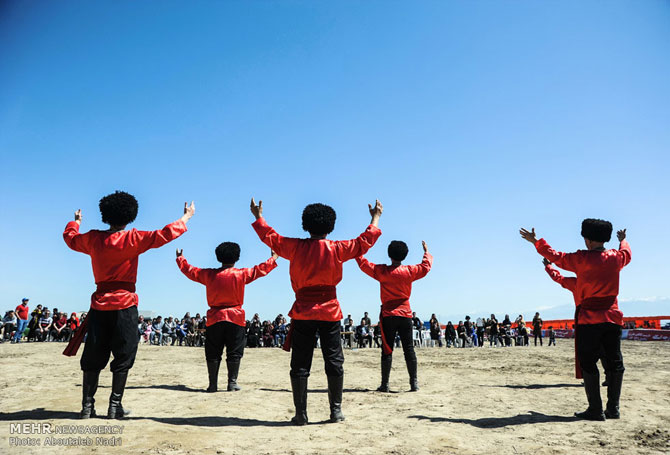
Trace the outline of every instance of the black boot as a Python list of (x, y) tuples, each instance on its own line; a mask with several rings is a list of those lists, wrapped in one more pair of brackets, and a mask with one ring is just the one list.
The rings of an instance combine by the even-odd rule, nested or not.
[(96, 417), (96, 414), (94, 406), (95, 401), (94, 396), (97, 390), (100, 371), (84, 371), (83, 376), (82, 389), (83, 393), (82, 404), (82, 409), (80, 412), (80, 419), (87, 419), (92, 417)]
[(308, 424), (308, 419), (306, 411), (307, 403), (307, 393), (308, 377), (291, 377), (291, 383), (294, 403), (296, 410), (296, 415), (290, 420), (293, 424), (301, 426)]
[(218, 376), (220, 364), (221, 360), (207, 360), (207, 366), (209, 382), (209, 385), (205, 392), (212, 393), (217, 392), (218, 388)]
[(377, 390), (377, 391), (382, 392), (390, 392), (389, 385), (389, 381), (390, 373), (392, 365), (392, 356), (382, 357), (381, 364), (381, 384)]
[(242, 389), (237, 385), (237, 380), (240, 364), (240, 360), (236, 361), (227, 361), (228, 379), (227, 391), (238, 391)]
[(406, 360), (407, 369), (409, 374), (409, 379), (411, 390), (410, 388), (411, 393), (419, 390), (417, 374), (417, 359), (411, 360)]
[(589, 405), (586, 411), (578, 413), (575, 413), (575, 416), (581, 419), (597, 421), (603, 421), (606, 419), (602, 409), (602, 403), (600, 395), (600, 391), (599, 374), (590, 374), (583, 370), (583, 376), (585, 389)]
[(343, 387), (343, 376), (327, 376), (328, 384), (328, 395), (330, 406), (330, 422), (334, 423), (346, 420), (341, 410)]
[(607, 375), (607, 379), (609, 383), (607, 391), (608, 400), (605, 412), (606, 419), (620, 419), (619, 402), (621, 392), (623, 372), (616, 372), (612, 372)]
[(107, 418), (112, 419), (121, 419), (130, 414), (130, 411), (123, 409), (121, 401), (122, 399), (126, 383), (128, 372), (117, 372), (113, 373), (112, 384), (112, 391), (110, 398)]

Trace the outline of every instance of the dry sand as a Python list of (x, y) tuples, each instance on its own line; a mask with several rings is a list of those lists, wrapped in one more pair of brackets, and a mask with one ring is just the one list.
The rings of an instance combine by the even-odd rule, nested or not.
[[(129, 379), (123, 404), (134, 412), (132, 418), (124, 421), (76, 420), (81, 398), (79, 359), (60, 356), (64, 343), (0, 344), (0, 453), (31, 454), (58, 453), (188, 454), (211, 453), (234, 454), (442, 454), (497, 453), (503, 454), (616, 453), (670, 453), (670, 342), (623, 342), (625, 373), (621, 421), (587, 422), (572, 419), (573, 412), (585, 409), (584, 391), (573, 375), (573, 340), (558, 340), (557, 348), (464, 349), (428, 348), (418, 349), (420, 392), (410, 394), (402, 353), (397, 351), (391, 378), (392, 394), (374, 392), (379, 383), (379, 349), (346, 350), (344, 404), (345, 422), (329, 425), (326, 383), (320, 351), (316, 350), (307, 405), (311, 425), (295, 428), (288, 423), (293, 411), (288, 372), (289, 354), (275, 348), (246, 349), (239, 380), (243, 390), (236, 393), (203, 394), (207, 380), (203, 348), (141, 346)], [(50, 423), (55, 425), (121, 425), (116, 440), (121, 447), (43, 447), (48, 435), (11, 433), (11, 423)], [(97, 396), (99, 412), (106, 412), (111, 376), (108, 370), (102, 372)], [(38, 440), (43, 446), (10, 446), (11, 437)], [(54, 434), (54, 438), (91, 436), (95, 445), (95, 434)], [(225, 385), (224, 370), (219, 381)]]

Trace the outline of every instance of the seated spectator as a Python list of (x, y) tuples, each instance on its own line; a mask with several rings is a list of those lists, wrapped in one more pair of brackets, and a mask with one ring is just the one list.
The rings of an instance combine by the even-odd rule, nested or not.
[(274, 343), (274, 327), (270, 321), (264, 321), (263, 324), (263, 336), (262, 334), (263, 340), (263, 347), (273, 347)]
[(5, 315), (0, 323), (0, 342), (4, 342), (6, 338), (7, 339), (11, 338), (13, 332), (15, 332), (17, 328), (18, 320), (13, 310), (9, 310)]
[(175, 330), (175, 335), (179, 342), (179, 346), (182, 346), (183, 342), (186, 337), (187, 330), (187, 326), (184, 322), (179, 320), (180, 319), (176, 319), (175, 322), (176, 325)]
[(49, 333), (52, 327), (53, 320), (48, 309), (44, 309), (40, 317), (37, 325), (35, 337), (37, 341), (43, 342), (48, 340)]
[(168, 318), (164, 321), (163, 330), (163, 336), (166, 341), (171, 340), (171, 345), (175, 345), (174, 344), (176, 340), (175, 332), (176, 324), (174, 321), (172, 316), (168, 316)]
[(373, 334), (375, 345), (376, 348), (380, 348), (382, 347), (381, 342), (381, 328), (379, 324), (379, 322), (377, 325), (373, 327)]
[(275, 321), (274, 332), (274, 338), (275, 346), (282, 347), (285, 342), (287, 332), (286, 327), (286, 322), (282, 315), (279, 315)]
[(161, 316), (159, 315), (152, 324), (152, 331), (150, 335), (150, 344), (154, 344), (161, 345), (162, 343), (163, 334), (162, 332), (164, 323)]
[(67, 340), (69, 336), (69, 329), (67, 323), (67, 317), (65, 313), (60, 313), (58, 318), (54, 318), (50, 331), (51, 341), (60, 341)]
[(65, 341), (69, 341), (69, 338), (71, 338), (73, 333), (78, 329), (80, 325), (80, 321), (75, 312), (72, 312), (67, 322), (68, 324), (69, 332), (69, 336), (67, 340)]
[(366, 323), (365, 318), (363, 318), (360, 325), (357, 328), (358, 348), (364, 348), (367, 344), (372, 348), (372, 336), (369, 331), (368, 327)]

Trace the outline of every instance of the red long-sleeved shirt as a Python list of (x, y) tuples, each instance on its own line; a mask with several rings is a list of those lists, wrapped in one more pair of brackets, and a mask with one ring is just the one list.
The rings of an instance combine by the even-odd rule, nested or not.
[(17, 318), (18, 319), (22, 320), (26, 320), (28, 319), (29, 311), (29, 306), (27, 305), (20, 304), (16, 307), (15, 311)]
[[(370, 225), (357, 239), (342, 241), (335, 241), (327, 239), (303, 239), (283, 237), (267, 224), (264, 218), (260, 218), (251, 224), (261, 240), (280, 256), (290, 261), (289, 272), (293, 289), (296, 293), (301, 289), (318, 286), (335, 286), (342, 280), (342, 264), (349, 260), (365, 254), (374, 244), (381, 234), (381, 230), (376, 226)], [(341, 321), (342, 317), (340, 305), (336, 298), (327, 301), (315, 303), (301, 300), (297, 297), (289, 313), (290, 318), (301, 320)]]
[(413, 281), (423, 278), (431, 270), (433, 259), (431, 253), (425, 252), (421, 263), (416, 265), (404, 265), (396, 266), (371, 263), (363, 257), (357, 257), (356, 260), (361, 270), (371, 277), (380, 282), (380, 293), (382, 304), (381, 317), (396, 316), (412, 318), (412, 312), (409, 300), (411, 293)]
[(613, 299), (613, 303), (609, 308), (601, 310), (581, 308), (579, 314), (579, 324), (613, 323), (619, 325), (623, 325), (623, 314), (618, 306), (617, 297), (619, 293), (619, 276), (621, 269), (631, 262), (631, 250), (627, 241), (623, 239), (618, 250), (582, 250), (572, 253), (564, 253), (553, 250), (543, 238), (534, 243), (538, 253), (557, 266), (565, 270), (573, 272), (577, 275), (574, 292), (575, 305), (579, 306), (587, 299)]
[(201, 269), (190, 265), (184, 257), (180, 255), (177, 259), (178, 267), (186, 277), (206, 286), (207, 301), (210, 308), (207, 312), (207, 320), (206, 325), (210, 326), (218, 322), (227, 321), (240, 326), (245, 326), (245, 312), (242, 308), (244, 301), (244, 294), (245, 286), (255, 280), (266, 275), (277, 266), (276, 260), (272, 258), (252, 268)]
[[(67, 245), (72, 249), (90, 256), (96, 284), (108, 282), (124, 282), (135, 283), (137, 278), (138, 256), (150, 249), (160, 247), (182, 235), (187, 229), (183, 221), (179, 220), (169, 224), (160, 230), (152, 231), (139, 231), (135, 229), (113, 232), (92, 230), (84, 234), (79, 234), (79, 224), (73, 221), (68, 223), (64, 232), (63, 237)], [(116, 290), (111, 292), (94, 292), (91, 297), (91, 308), (103, 311), (121, 310), (138, 304), (137, 294), (126, 290)]]

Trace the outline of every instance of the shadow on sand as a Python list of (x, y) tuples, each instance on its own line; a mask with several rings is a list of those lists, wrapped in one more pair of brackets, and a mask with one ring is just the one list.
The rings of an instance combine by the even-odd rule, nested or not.
[(573, 387), (582, 388), (584, 384), (580, 383), (564, 383), (560, 384), (536, 384), (520, 385), (516, 384), (494, 385), (490, 385), (490, 387), (501, 387), (515, 389), (534, 389), (557, 388), (566, 388)]
[[(371, 392), (374, 390), (368, 389), (347, 389), (343, 389), (343, 393), (364, 393)], [(263, 388), (257, 389), (261, 391), (272, 392), (278, 392), (291, 393), (291, 389), (281, 389)], [(308, 393), (328, 393), (328, 389), (308, 389)]]
[(532, 411), (527, 414), (520, 414), (516, 416), (502, 417), (494, 417), (475, 419), (455, 418), (433, 417), (418, 415), (409, 416), (419, 420), (427, 420), (431, 422), (435, 422), (462, 423), (471, 425), (478, 428), (501, 428), (510, 426), (542, 423), (555, 422), (570, 422), (580, 420), (573, 416), (568, 417), (566, 416), (548, 415)]

